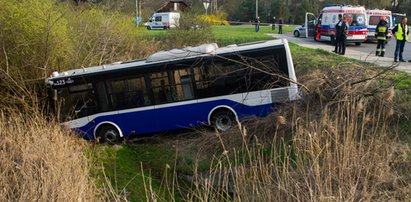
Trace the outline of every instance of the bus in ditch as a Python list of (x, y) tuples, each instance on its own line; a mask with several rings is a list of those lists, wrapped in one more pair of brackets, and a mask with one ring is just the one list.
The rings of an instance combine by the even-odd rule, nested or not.
[(213, 126), (223, 132), (248, 117), (265, 117), (283, 103), (295, 101), (300, 97), (293, 63), (287, 39), (269, 41), (235, 45), (219, 48), (215, 43), (166, 51), (161, 51), (143, 59), (60, 72), (55, 72), (45, 81), (48, 87), (53, 110), (63, 126), (69, 127), (88, 140), (98, 140), (102, 142), (116, 143), (122, 139), (150, 133), (200, 126)]

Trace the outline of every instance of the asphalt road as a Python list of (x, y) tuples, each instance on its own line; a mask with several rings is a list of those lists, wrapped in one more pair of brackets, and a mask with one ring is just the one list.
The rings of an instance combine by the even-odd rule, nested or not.
[[(387, 67), (392, 65), (394, 61), (394, 54), (396, 42), (395, 39), (391, 39), (386, 46), (386, 52), (385, 57), (376, 57), (375, 52), (377, 44), (376, 42), (366, 43), (362, 43), (361, 46), (357, 46), (353, 43), (348, 43), (346, 49), (346, 57), (354, 58), (360, 60), (376, 64)], [(315, 48), (320, 48), (331, 52), (334, 50), (334, 46), (331, 46), (329, 42), (317, 42), (312, 39), (314, 38), (297, 38), (292, 35), (292, 33), (287, 33), (283, 34), (270, 34), (275, 38), (286, 38), (290, 42), (292, 42), (304, 47)], [(411, 73), (411, 62), (400, 62), (398, 67), (395, 69), (406, 72)], [(411, 43), (406, 43), (405, 48), (403, 54), (404, 60), (411, 60)]]

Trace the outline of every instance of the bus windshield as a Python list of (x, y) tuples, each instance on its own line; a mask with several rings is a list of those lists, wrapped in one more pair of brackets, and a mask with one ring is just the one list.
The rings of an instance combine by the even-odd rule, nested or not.
[(56, 89), (57, 93), (59, 114), (58, 115), (61, 121), (69, 121), (76, 118), (80, 118), (91, 114), (97, 110), (97, 105), (91, 83), (86, 83), (88, 84), (84, 84), (69, 86), (64, 88)]

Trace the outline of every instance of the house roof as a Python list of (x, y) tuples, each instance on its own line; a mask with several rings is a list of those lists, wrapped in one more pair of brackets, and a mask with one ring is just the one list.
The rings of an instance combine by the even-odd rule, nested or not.
[(177, 0), (171, 0), (165, 3), (164, 4), (162, 7), (157, 10), (157, 12), (159, 12), (165, 9), (169, 6), (170, 3), (178, 3), (184, 5), (186, 7), (188, 7), (188, 5), (185, 1)]

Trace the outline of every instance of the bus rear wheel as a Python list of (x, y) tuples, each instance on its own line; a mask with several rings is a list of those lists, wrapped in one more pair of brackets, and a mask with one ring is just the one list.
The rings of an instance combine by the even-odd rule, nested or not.
[(100, 142), (103, 143), (114, 144), (118, 144), (120, 141), (120, 134), (118, 130), (118, 129), (111, 125), (104, 125), (106, 126), (102, 126), (102, 128), (98, 130), (98, 137), (100, 138)]
[(229, 110), (219, 110), (212, 115), (211, 120), (212, 125), (218, 130), (223, 132), (228, 130), (233, 127), (236, 122), (235, 116), (234, 113)]

